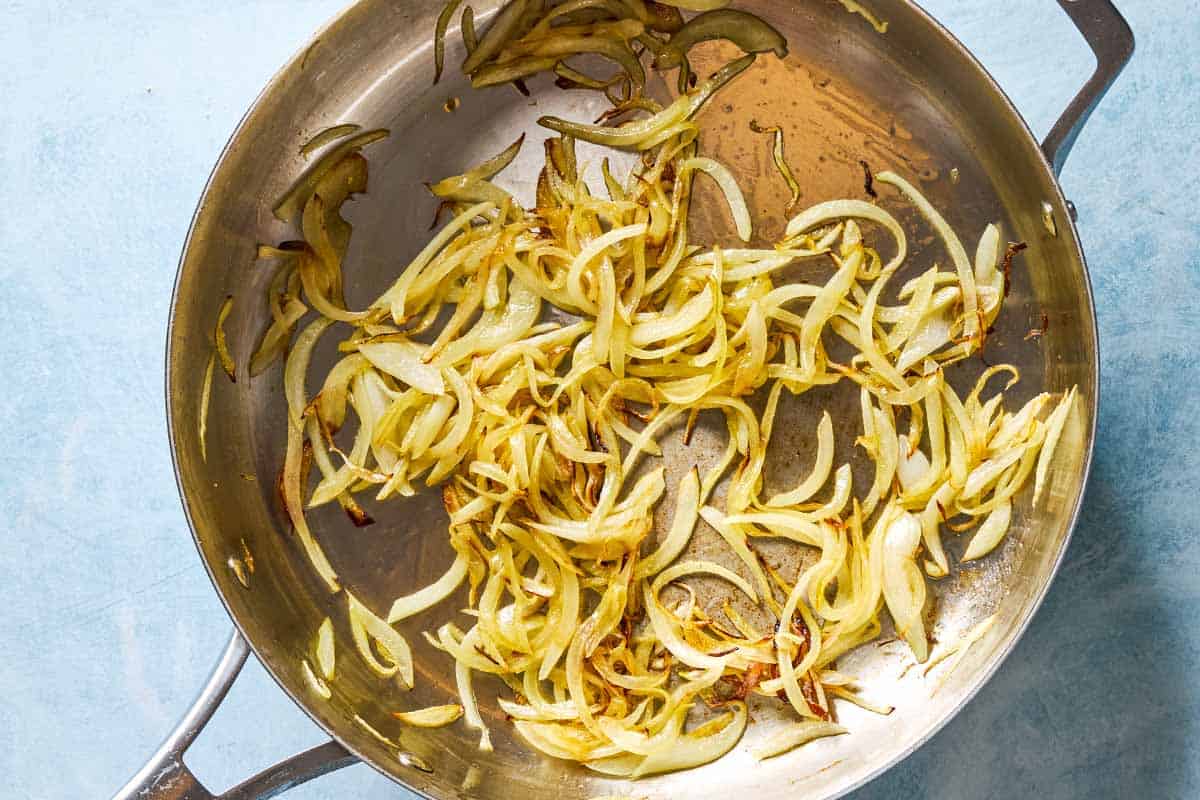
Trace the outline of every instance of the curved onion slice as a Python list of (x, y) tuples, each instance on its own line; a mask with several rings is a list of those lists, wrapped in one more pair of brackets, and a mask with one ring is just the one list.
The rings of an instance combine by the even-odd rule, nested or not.
[(392, 624), (420, 613), (441, 602), (454, 592), (468, 573), (468, 560), (460, 554), (444, 575), (432, 584), (412, 594), (397, 598), (393, 603), (387, 617), (387, 623)]
[(529, 0), (516, 0), (504, 7), (462, 65), (463, 73), (470, 74), (499, 51), (517, 28), (526, 12)]
[(693, 768), (714, 761), (733, 749), (742, 738), (748, 721), (748, 711), (745, 703), (739, 702), (734, 704), (731, 712), (689, 733), (679, 736), (677, 740), (664, 744), (644, 758), (631, 773), (631, 777), (636, 778)]
[(229, 350), (224, 324), (232, 309), (234, 299), (233, 295), (227, 296), (219, 310), (214, 333), (215, 348), (223, 370), (232, 382), (236, 382), (236, 368), (234, 360)]
[(681, 481), (677, 496), (675, 511), (669, 531), (658, 548), (639, 562), (634, 573), (634, 578), (639, 579), (654, 576), (674, 561), (687, 546), (692, 536), (698, 518), (700, 505), (700, 489), (698, 471), (693, 467)]
[[(523, 144), (526, 135), (522, 134), (515, 141), (499, 154), (460, 175), (444, 179), (430, 186), (430, 190), (436, 197), (463, 202), (478, 202), (486, 198), (473, 199), (468, 197), (473, 187), (489, 180), (504, 169), (515, 159)], [(507, 193), (502, 192), (499, 198), (502, 202)]]
[(437, 18), (434, 37), (434, 52), (435, 72), (433, 83), (437, 85), (443, 72), (445, 52), (445, 33), (451, 19), (461, 0), (449, 0)]
[(402, 339), (377, 342), (369, 342), (359, 345), (358, 349), (361, 354), (376, 367), (409, 385), (427, 394), (440, 395), (445, 394), (445, 385), (440, 369), (421, 360), (427, 348), (417, 343)]
[(769, 584), (758, 558), (748, 547), (745, 534), (734, 524), (730, 523), (720, 512), (706, 505), (700, 511), (702, 518), (719, 533), (728, 545), (751, 572), (762, 596), (767, 597), (771, 596)]
[(491, 752), (493, 748), (490, 738), (490, 734), (480, 715), (471, 679), (471, 670), (460, 660), (456, 660), (455, 675), (458, 691), (461, 699), (467, 726), (480, 732), (480, 737), (479, 749), (486, 752)]
[(706, 12), (688, 21), (680, 30), (675, 33), (655, 58), (655, 66), (661, 69), (678, 67), (690, 49), (698, 43), (718, 39), (728, 39), (746, 53), (773, 51), (780, 59), (788, 55), (787, 39), (770, 25), (752, 14), (730, 9), (720, 9)]
[(328, 700), (332, 698), (332, 690), (326, 682), (316, 675), (307, 659), (301, 659), (301, 670), (303, 678), (313, 691), (323, 699)]
[(867, 219), (885, 227), (893, 237), (898, 252), (883, 269), (888, 272), (894, 271), (903, 263), (907, 255), (907, 240), (902, 227), (892, 215), (877, 206), (862, 201), (852, 200), (835, 200), (816, 205), (795, 216), (789, 222), (785, 234), (788, 239), (792, 239), (829, 223), (850, 218)]
[(414, 679), (411, 649), (405, 639), (392, 627), (373, 613), (347, 590), (348, 613), (352, 637), (360, 655), (369, 668), (381, 677), (388, 678), (396, 676), (406, 688), (412, 688)]
[(856, 0), (839, 0), (848, 12), (859, 15), (866, 19), (878, 34), (886, 34), (889, 28), (889, 23), (885, 20), (880, 20), (871, 10), (861, 3)]
[(300, 155), (307, 156), (330, 143), (361, 130), (361, 126), (356, 124), (343, 124), (330, 127), (318, 133), (305, 143), (299, 150)]
[(677, 123), (691, 118), (715, 92), (747, 68), (754, 60), (754, 55), (750, 54), (728, 64), (690, 93), (682, 95), (672, 104), (648, 119), (623, 125), (615, 129), (597, 125), (590, 125), (571, 122), (554, 117), (541, 117), (538, 123), (557, 132), (591, 143), (613, 147), (643, 150), (662, 142), (664, 132), (671, 130)]
[(304, 381), (307, 374), (312, 353), (320, 336), (330, 327), (334, 320), (321, 318), (312, 322), (302, 331), (293, 345), (285, 364), (284, 377), (284, 390), (292, 423), (298, 428), (302, 428), (302, 417), (308, 404)]
[(883, 544), (883, 592), (884, 598), (895, 622), (898, 634), (909, 644), (918, 662), (924, 662), (928, 656), (928, 643), (924, 627), (923, 616), (926, 593), (925, 580), (915, 562), (915, 555), (921, 540), (921, 527), (916, 517), (908, 512), (901, 512), (887, 527)]
[(298, 218), (323, 178), (347, 156), (360, 150), (368, 145), (386, 138), (391, 134), (385, 129), (377, 129), (355, 134), (343, 139), (335, 146), (331, 148), (305, 173), (293, 185), (273, 209), (274, 216), (282, 222), (292, 222)]
[(679, 168), (683, 170), (696, 170), (711, 176), (723, 193), (731, 211), (738, 235), (744, 242), (749, 242), (752, 234), (752, 220), (743, 195), (732, 173), (723, 165), (713, 159), (702, 157), (691, 157), (680, 162)]
[(817, 454), (812, 471), (794, 490), (774, 496), (766, 504), (771, 507), (779, 507), (796, 505), (804, 502), (814, 495), (828, 481), (834, 458), (834, 441), (832, 419), (826, 410), (822, 415), (817, 428)]
[(197, 410), (198, 427), (197, 431), (202, 462), (207, 462), (207, 429), (209, 408), (211, 400), (212, 381), (217, 357), (215, 351), (209, 358), (205, 371)]
[(753, 755), (760, 761), (781, 755), (816, 739), (849, 733), (848, 729), (836, 723), (820, 721), (804, 721), (792, 724), (780, 731), (772, 734), (766, 742), (754, 751)]
[(326, 617), (318, 629), (315, 650), (317, 664), (322, 676), (327, 680), (332, 680), (335, 675), (335, 655), (333, 629), (331, 618)]
[(784, 133), (780, 127), (775, 125), (764, 127), (751, 120), (750, 127), (754, 132), (764, 134), (773, 134), (772, 158), (775, 166), (787, 185), (791, 196), (785, 210), (789, 210), (796, 205), (802, 194), (802, 189), (786, 160)]
[(1010, 525), (1012, 513), (1012, 504), (1007, 500), (990, 513), (975, 534), (963, 555), (962, 560), (966, 562), (979, 559), (991, 552), (1000, 542), (1007, 532)]
[(1034, 493), (1034, 503), (1038, 500), (1045, 485), (1050, 463), (1062, 434), (1069, 416), (1076, 403), (1077, 395), (1076, 387), (1072, 387), (1046, 421), (1046, 436), (1037, 462)]
[(742, 591), (753, 603), (757, 604), (759, 600), (757, 595), (752, 586), (735, 572), (711, 561), (689, 561), (674, 565), (658, 574), (652, 584), (651, 591), (656, 595), (666, 585), (687, 575), (702, 574), (712, 575), (723, 579), (731, 583)]
[(655, 637), (677, 658), (682, 662), (698, 669), (722, 669), (726, 664), (728, 659), (703, 653), (685, 641), (676, 629), (669, 613), (662, 607), (649, 584), (643, 584), (643, 596), (645, 605)]
[(451, 724), (463, 716), (464, 710), (462, 706), (454, 704), (427, 707), (416, 710), (404, 712), (393, 712), (393, 717), (410, 726), (426, 728), (442, 727)]
[(632, 328), (630, 336), (631, 345), (644, 346), (655, 342), (667, 340), (683, 334), (697, 326), (711, 314), (715, 301), (713, 288), (706, 285), (703, 290), (683, 304), (675, 314), (639, 323)]
[(892, 185), (901, 190), (929, 222), (942, 240), (957, 270), (963, 303), (964, 335), (969, 338), (976, 336), (979, 332), (979, 321), (975, 314), (978, 304), (974, 270), (960, 239), (938, 211), (910, 183), (894, 173), (887, 171), (875, 175), (876, 180)]

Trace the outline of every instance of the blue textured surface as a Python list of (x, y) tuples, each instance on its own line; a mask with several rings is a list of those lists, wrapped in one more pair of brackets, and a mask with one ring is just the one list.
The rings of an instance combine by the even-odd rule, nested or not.
[[(0, 360), (7, 376), (0, 398), (0, 564), (7, 613), (0, 620), (0, 766), (6, 798), (105, 798), (139, 766), (193, 698), (230, 627), (188, 538), (172, 479), (161, 403), (163, 335), (176, 260), (197, 196), (229, 132), (270, 75), (343, 0), (254, 0), (250, 2), (4, 0), (0, 10)], [(1081, 524), (1048, 600), (1015, 653), (974, 702), (924, 749), (857, 794), (857, 798), (1179, 798), (1200, 796), (1200, 680), (1200, 554), (1196, 518), (1200, 365), (1195, 346), (1195, 309), (1200, 307), (1200, 235), (1194, 187), (1200, 160), (1200, 24), (1191, 0), (1129, 0), (1123, 4), (1140, 41), (1136, 60), (1084, 132), (1062, 179), (1076, 205), (1097, 294), (1103, 353), (1103, 401), (1095, 471)], [(1091, 69), (1090, 55), (1053, 1), (1035, 0), (929, 0), (926, 5), (977, 53), (1041, 133)], [(188, 757), (209, 788), (218, 789), (324, 737), (254, 664)], [(360, 765), (296, 790), (289, 799), (402, 798), (411, 796)]]

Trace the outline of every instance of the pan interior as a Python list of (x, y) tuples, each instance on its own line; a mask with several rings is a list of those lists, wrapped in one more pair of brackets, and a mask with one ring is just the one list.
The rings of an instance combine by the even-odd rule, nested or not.
[[(531, 81), (529, 99), (506, 87), (474, 92), (454, 67), (464, 56), (455, 24), (448, 39), (447, 76), (434, 87), (430, 35), (439, 4), (366, 1), (349, 10), (277, 77), (232, 142), (201, 205), (180, 273), (170, 344), (169, 401), (179, 478), (199, 546), (229, 609), (273, 674), (329, 731), (378, 768), (432, 796), (560, 798), (610, 796), (718, 798), (735, 789), (774, 798), (799, 791), (813, 797), (835, 796), (903, 756), (955, 712), (1009, 650), (1052, 576), (1080, 496), (1095, 400), (1095, 337), (1085, 272), (1061, 198), (1027, 130), (979, 67), (916, 8), (899, 0), (874, 4), (891, 26), (884, 36), (836, 2), (739, 2), (785, 31), (792, 50), (785, 64), (767, 56), (711, 101), (700, 116), (702, 150), (732, 167), (748, 197), (760, 244), (776, 239), (786, 222), (787, 188), (770, 161), (769, 138), (750, 131), (749, 120), (784, 127), (789, 162), (803, 188), (800, 208), (832, 198), (863, 197), (863, 168), (892, 169), (916, 182), (972, 249), (987, 222), (1000, 222), (1005, 237), (1031, 244), (1014, 271), (1011, 294), (985, 352), (989, 362), (1013, 362), (1023, 374), (1010, 408), (1037, 392), (1080, 386), (1083, 413), (1064, 439), (1047, 496), (1032, 510), (1026, 495), (1006, 544), (993, 556), (930, 586), (937, 599), (932, 636), (948, 643), (994, 613), (997, 622), (952, 671), (912, 668), (908, 649), (887, 635), (843, 660), (838, 668), (859, 678), (866, 697), (897, 709), (885, 718), (842, 703), (837, 712), (853, 734), (817, 743), (759, 765), (748, 752), (789, 715), (775, 702), (752, 705), (753, 725), (736, 751), (708, 767), (624, 786), (568, 764), (537, 756), (518, 740), (493, 702), (499, 682), (475, 681), (497, 751), (477, 751), (477, 735), (459, 724), (439, 730), (399, 729), (389, 712), (454, 700), (452, 661), (426, 644), (419, 633), (456, 616), (453, 600), (402, 627), (417, 656), (417, 688), (407, 694), (361, 667), (345, 623), (345, 598), (327, 596), (291, 539), (274, 492), (286, 434), (279, 368), (233, 385), (217, 375), (210, 411), (206, 462), (197, 445), (197, 407), (214, 317), (225, 295), (235, 295), (235, 309), (226, 326), (239, 365), (247, 362), (269, 317), (264, 294), (270, 275), (253, 261), (255, 244), (296, 237), (269, 213), (274, 201), (306, 166), (298, 147), (325, 127), (344, 122), (391, 129), (390, 138), (369, 148), (370, 191), (347, 208), (356, 231), (347, 265), (347, 300), (358, 308), (382, 290), (426, 241), (436, 204), (421, 184), (460, 171), (499, 151), (523, 131), (529, 136), (522, 153), (500, 179), (521, 199), (531, 199), (545, 133), (535, 122), (542, 113), (590, 120), (607, 106), (592, 93), (560, 91), (544, 78)], [(411, 499), (367, 506), (377, 524), (356, 530), (335, 505), (311, 513), (312, 526), (349, 589), (376, 610), (439, 576), (451, 560), (439, 494), (431, 490)], [(780, 412), (767, 471), (767, 491), (793, 483), (811, 464), (813, 432), (822, 408), (840, 420), (838, 458), (850, 458), (858, 425), (857, 393), (843, 385), (789, 399)], [(315, 630), (325, 615), (334, 620), (340, 658), (331, 701), (321, 700), (301, 677), (301, 659), (311, 658)], [(927, 227), (895, 196), (882, 201), (908, 228), (913, 272), (948, 258)], [(723, 432), (713, 426), (684, 448), (675, 436), (667, 450), (668, 486), (695, 463), (703, 464), (724, 447)], [(694, 238), (730, 242), (728, 214), (715, 190), (701, 182)], [(793, 552), (783, 549), (767, 553), (790, 579), (800, 566)], [(710, 46), (695, 65), (703, 76), (730, 53)], [(400, 759), (363, 722), (399, 741), (418, 760)], [(228, 564), (250, 553), (254, 568), (245, 588)], [(985, 367), (981, 360), (956, 369), (960, 388)], [(318, 376), (334, 357), (331, 347), (313, 363)], [(1044, 201), (1056, 217), (1056, 236), (1043, 221)], [(966, 542), (946, 536), (952, 562)], [(702, 533), (695, 547), (718, 553)], [(598, 167), (600, 151), (580, 149)], [(484, 18), (495, 3), (475, 7)]]

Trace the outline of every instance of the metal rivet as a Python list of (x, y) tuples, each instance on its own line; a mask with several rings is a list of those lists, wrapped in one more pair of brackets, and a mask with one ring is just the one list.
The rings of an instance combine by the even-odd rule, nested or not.
[(1074, 203), (1068, 200), (1066, 204), (1068, 212), (1072, 222), (1078, 222), (1078, 211)]

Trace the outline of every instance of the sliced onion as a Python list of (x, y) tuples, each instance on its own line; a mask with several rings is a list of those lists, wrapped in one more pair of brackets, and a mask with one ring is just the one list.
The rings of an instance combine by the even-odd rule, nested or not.
[(212, 380), (214, 373), (216, 361), (215, 351), (210, 357), (206, 367), (198, 404), (198, 439), (202, 460), (205, 464), (207, 460), (207, 429), (208, 415), (211, 398)]
[(422, 357), (427, 349), (417, 343), (406, 340), (390, 340), (381, 342), (370, 342), (359, 345), (358, 349), (361, 354), (376, 367), (409, 385), (427, 394), (440, 395), (445, 394), (445, 384), (440, 369), (424, 362)]
[(861, 249), (852, 254), (842, 263), (834, 277), (817, 294), (804, 318), (800, 334), (799, 351), (799, 366), (802, 373), (810, 378), (816, 374), (816, 353), (822, 331), (833, 316), (842, 300), (848, 292), (862, 264)]
[(297, 324), (308, 311), (308, 307), (297, 298), (289, 298), (284, 307), (282, 316), (274, 321), (264, 335), (259, 347), (251, 357), (249, 372), (252, 378), (258, 376), (284, 352)]
[(433, 83), (438, 84), (444, 67), (445, 44), (444, 37), (449, 23), (461, 0), (449, 0), (437, 18), (434, 39), (434, 51), (435, 73)]
[(881, 20), (869, 9), (857, 0), (839, 0), (848, 12), (860, 15), (870, 23), (877, 33), (882, 34), (886, 34), (890, 25), (886, 20)]
[(771, 507), (793, 506), (805, 502), (827, 483), (832, 467), (835, 452), (832, 419), (826, 410), (822, 415), (817, 428), (817, 454), (812, 471), (794, 490), (775, 496), (766, 504)]
[(232, 382), (236, 382), (236, 369), (234, 360), (229, 350), (224, 324), (232, 309), (234, 299), (232, 295), (228, 295), (219, 310), (215, 327), (214, 336), (215, 348), (223, 370)]
[(1008, 531), (1011, 522), (1012, 510), (1012, 503), (1008, 501), (1001, 504), (989, 514), (973, 537), (962, 558), (966, 562), (979, 559), (991, 552), (1000, 542)]
[(714, 292), (712, 286), (706, 286), (701, 292), (687, 301), (675, 314), (635, 324), (631, 331), (630, 342), (637, 346), (644, 346), (655, 342), (664, 341), (683, 334), (691, 330), (708, 318), (714, 307)]
[(284, 377), (284, 390), (292, 423), (298, 428), (302, 428), (302, 417), (308, 404), (306, 391), (304, 383), (313, 351), (321, 335), (329, 328), (334, 321), (326, 318), (321, 318), (312, 322), (303, 330), (294, 343), (285, 364)]
[(661, 591), (662, 587), (686, 575), (703, 574), (712, 575), (723, 579), (731, 583), (738, 588), (756, 605), (759, 601), (758, 596), (751, 585), (735, 572), (711, 561), (687, 561), (672, 566), (657, 575), (651, 586), (652, 593), (656, 594)]
[(335, 653), (332, 621), (327, 616), (318, 628), (315, 650), (317, 664), (322, 676), (327, 680), (332, 680), (335, 675)]
[(765, 597), (771, 597), (769, 585), (767, 579), (757, 558), (747, 545), (745, 535), (735, 524), (731, 523), (718, 511), (706, 505), (700, 511), (702, 518), (717, 531), (729, 546), (750, 571), (755, 580), (761, 595)]
[(748, 710), (743, 702), (734, 703), (732, 712), (706, 726), (706, 730), (681, 735), (676, 741), (664, 745), (644, 758), (632, 772), (631, 777), (636, 778), (693, 768), (716, 760), (734, 748), (743, 736), (748, 720)]
[(506, 41), (514, 34), (526, 11), (528, 0), (515, 0), (503, 8), (462, 66), (463, 72), (469, 74), (473, 72), (499, 51)]
[(732, 173), (721, 163), (705, 157), (693, 157), (682, 161), (679, 165), (680, 170), (697, 170), (710, 176), (720, 188), (729, 206), (739, 238), (748, 243), (752, 234), (752, 220), (743, 195)]
[(273, 209), (274, 216), (282, 222), (293, 222), (300, 216), (306, 204), (323, 178), (340, 162), (347, 156), (357, 152), (368, 145), (386, 138), (391, 134), (383, 128), (355, 134), (343, 139), (323, 155), (318, 162), (298, 179)]
[(786, 209), (789, 210), (796, 205), (802, 194), (802, 190), (786, 160), (784, 149), (784, 132), (779, 126), (760, 127), (752, 120), (749, 127), (757, 133), (768, 133), (773, 134), (772, 158), (777, 170), (784, 179), (789, 189), (791, 196)]
[[(616, 129), (570, 122), (554, 117), (542, 117), (538, 123), (552, 130), (587, 142), (614, 147), (644, 150), (662, 142), (666, 132), (671, 131), (680, 122), (689, 118), (719, 89), (747, 68), (754, 60), (754, 55), (748, 55), (725, 66), (691, 93), (683, 95), (664, 110), (645, 120), (626, 124)], [(710, 2), (710, 0), (696, 0), (696, 2)], [(728, 0), (721, 0), (723, 5)]]
[(479, 712), (471, 679), (471, 670), (461, 660), (457, 660), (455, 670), (456, 683), (462, 703), (467, 726), (480, 732), (480, 741), (478, 746), (481, 751), (492, 752), (493, 748), (490, 738), (490, 734)]
[(387, 623), (392, 624), (420, 613), (443, 601), (455, 591), (467, 574), (468, 563), (466, 558), (459, 554), (445, 574), (432, 584), (412, 594), (397, 598), (393, 603), (387, 617)]
[(850, 731), (837, 723), (818, 721), (804, 721), (792, 724), (782, 730), (772, 734), (768, 741), (754, 751), (753, 755), (760, 761), (781, 755), (817, 739), (845, 734)]
[(448, 704), (428, 707), (406, 712), (393, 712), (392, 716), (407, 725), (415, 727), (430, 728), (443, 727), (456, 721), (463, 716), (464, 710), (462, 706), (455, 704)]
[(1067, 421), (1075, 406), (1077, 392), (1076, 388), (1072, 387), (1046, 421), (1046, 434), (1037, 463), (1034, 493), (1034, 503), (1038, 500), (1044, 487), (1050, 464)]
[(332, 692), (328, 684), (318, 676), (313, 670), (311, 664), (305, 659), (301, 659), (301, 672), (305, 681), (314, 692), (323, 699), (328, 700), (332, 698)]
[(884, 171), (875, 176), (878, 181), (892, 185), (901, 190), (929, 222), (942, 240), (957, 270), (963, 304), (964, 335), (969, 338), (976, 336), (979, 332), (979, 321), (975, 313), (978, 306), (978, 300), (973, 267), (959, 238), (942, 216), (912, 185), (899, 176), (889, 171)]
[(316, 134), (300, 148), (299, 152), (301, 156), (306, 156), (332, 142), (361, 130), (361, 126), (356, 124), (342, 124), (327, 128)]
[(303, 430), (289, 418), (287, 448), (282, 482), (285, 507), (287, 511), (295, 533), (300, 542), (311, 565), (331, 593), (337, 593), (341, 587), (336, 573), (320, 545), (312, 534), (305, 518), (300, 486), (303, 451)]
[(909, 453), (907, 438), (899, 437), (897, 450), (898, 456), (896, 475), (904, 492), (911, 493), (929, 473), (932, 467), (928, 458), (921, 450), (915, 450)]
[[(479, 202), (485, 198), (470, 199), (464, 196), (472, 186), (489, 180), (503, 170), (515, 159), (523, 144), (525, 137), (523, 133), (501, 153), (460, 175), (444, 179), (430, 186), (430, 190), (436, 197), (463, 202)], [(499, 199), (501, 203), (508, 193), (502, 193)]]
[(397, 677), (406, 688), (412, 688), (414, 681), (412, 656), (410, 647), (402, 635), (372, 612), (347, 590), (346, 594), (352, 637), (361, 657), (370, 669), (383, 678)]
[(680, 661), (698, 669), (723, 669), (727, 662), (726, 658), (711, 656), (700, 651), (685, 641), (676, 629), (675, 625), (667, 611), (662, 607), (649, 584), (643, 584), (643, 596), (645, 605), (656, 639)]
[(884, 268), (888, 272), (896, 270), (904, 261), (907, 255), (907, 240), (902, 227), (892, 215), (876, 206), (862, 201), (850, 200), (836, 200), (819, 204), (808, 209), (790, 220), (786, 229), (785, 234), (788, 239), (793, 239), (829, 223), (850, 218), (867, 219), (881, 225), (887, 229), (895, 241), (897, 252)]
[(928, 658), (928, 642), (924, 628), (923, 615), (926, 595), (925, 580), (915, 562), (916, 551), (921, 541), (921, 525), (915, 516), (903, 511), (887, 527), (883, 544), (883, 595), (896, 625), (897, 632), (910, 646), (919, 664)]
[(658, 548), (639, 562), (634, 573), (635, 580), (654, 576), (674, 561), (683, 551), (690, 541), (698, 518), (700, 505), (700, 491), (698, 471), (693, 467), (681, 481), (677, 495), (675, 511), (669, 531)]
[(749, 13), (726, 9), (708, 11), (690, 20), (672, 36), (667, 45), (656, 55), (655, 66), (661, 69), (679, 66), (690, 49), (698, 43), (715, 39), (729, 39), (745, 52), (765, 52), (772, 51), (781, 59), (787, 56), (788, 51), (786, 38), (763, 20)]

